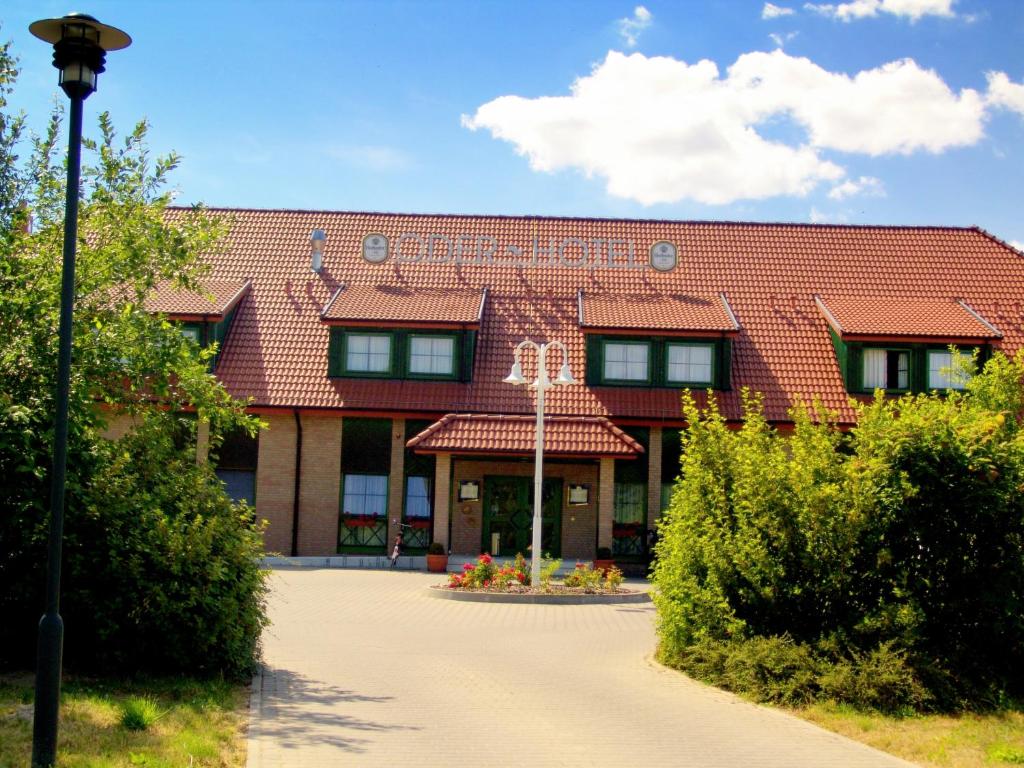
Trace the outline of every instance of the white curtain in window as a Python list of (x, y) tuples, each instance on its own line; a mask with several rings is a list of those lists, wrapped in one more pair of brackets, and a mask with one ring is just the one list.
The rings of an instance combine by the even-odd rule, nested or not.
[(347, 337), (347, 352), (346, 366), (349, 371), (386, 372), (390, 364), (390, 337), (352, 334)]
[(678, 345), (669, 346), (668, 355), (668, 380), (675, 382), (711, 383), (712, 361), (712, 346)]
[(605, 378), (613, 380), (644, 381), (648, 376), (648, 345), (644, 343), (607, 343), (604, 348), (605, 356)]
[(417, 337), (412, 337), (410, 355), (410, 372), (415, 373), (450, 375), (453, 370), (453, 338)]
[(887, 354), (885, 349), (864, 349), (863, 354), (863, 385), (865, 389), (887, 388)]

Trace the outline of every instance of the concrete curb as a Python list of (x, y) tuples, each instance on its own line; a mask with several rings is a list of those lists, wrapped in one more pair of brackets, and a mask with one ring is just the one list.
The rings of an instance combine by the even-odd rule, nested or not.
[(259, 743), (259, 725), (261, 721), (260, 712), (262, 701), (262, 690), (263, 668), (262, 663), (258, 663), (252, 677), (249, 703), (248, 722), (246, 738), (246, 768), (259, 768), (261, 761), (255, 754), (256, 748)]
[(648, 592), (627, 591), (611, 594), (525, 594), (465, 591), (443, 587), (433, 586), (426, 589), (428, 595), (435, 598), (467, 602), (572, 605), (641, 603), (652, 601)]

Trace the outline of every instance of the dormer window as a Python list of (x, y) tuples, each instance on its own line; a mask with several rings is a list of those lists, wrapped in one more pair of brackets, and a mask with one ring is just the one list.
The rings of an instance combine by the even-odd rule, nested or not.
[(477, 338), (486, 302), (487, 289), (413, 289), (379, 285), (340, 287), (330, 299), (321, 314), (321, 321), (329, 327), (327, 375), (332, 378), (357, 378), (362, 377), (418, 380), (471, 381)]
[(658, 294), (634, 296), (584, 294), (581, 290), (578, 296), (579, 325), (586, 336), (586, 382), (591, 385), (691, 388), (728, 390), (730, 386), (731, 345), (740, 327), (724, 294), (699, 296)]
[(955, 389), (962, 389), (965, 382), (951, 370), (953, 362), (950, 346), (962, 349), (968, 355), (976, 352), (982, 364), (991, 353), (992, 345), (1002, 338), (1001, 332), (964, 301), (955, 299), (875, 298), (824, 298), (816, 295), (815, 300), (828, 325), (837, 360), (847, 391), (857, 394), (869, 394), (877, 390), (895, 393)]

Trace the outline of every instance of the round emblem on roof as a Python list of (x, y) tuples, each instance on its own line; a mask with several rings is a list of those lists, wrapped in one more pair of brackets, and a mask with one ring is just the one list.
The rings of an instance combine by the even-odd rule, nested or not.
[(665, 241), (660, 241), (653, 244), (650, 249), (650, 263), (653, 268), (659, 271), (665, 272), (674, 269), (677, 264), (677, 248), (673, 243)]
[(369, 262), (376, 264), (384, 262), (388, 257), (389, 246), (387, 237), (379, 233), (370, 233), (363, 238), (362, 245), (362, 254), (364, 259)]

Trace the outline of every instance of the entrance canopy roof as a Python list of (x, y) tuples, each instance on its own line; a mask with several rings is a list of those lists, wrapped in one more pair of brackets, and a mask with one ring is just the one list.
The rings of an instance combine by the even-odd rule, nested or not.
[[(535, 451), (535, 417), (519, 415), (477, 414), (449, 414), (409, 440), (406, 446), (422, 453), (530, 455)], [(604, 417), (549, 416), (545, 418), (544, 453), (549, 456), (634, 458), (645, 450), (643, 446)]]

